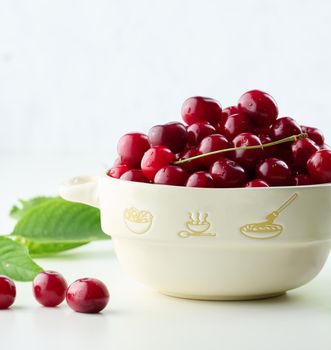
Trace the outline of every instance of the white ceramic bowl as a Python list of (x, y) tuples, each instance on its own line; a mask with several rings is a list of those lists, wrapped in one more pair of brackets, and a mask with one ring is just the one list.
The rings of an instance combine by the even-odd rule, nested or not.
[(115, 249), (120, 261), (138, 280), (168, 295), (194, 299), (225, 300), (254, 299), (278, 295), (308, 282), (317, 275), (323, 266), (329, 254), (331, 234), (331, 184), (295, 187), (212, 189), (167, 186), (123, 181), (104, 176), (97, 177), (77, 177), (62, 186), (59, 192), (64, 199), (87, 204), (100, 208), (102, 229), (113, 238)]

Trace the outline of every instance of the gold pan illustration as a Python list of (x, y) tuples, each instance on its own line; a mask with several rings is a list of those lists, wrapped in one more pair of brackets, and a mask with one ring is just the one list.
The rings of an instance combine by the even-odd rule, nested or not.
[(147, 211), (142, 210), (138, 210), (138, 209), (133, 207), (124, 211), (124, 221), (128, 229), (132, 232), (136, 234), (143, 234), (147, 232), (150, 228), (152, 224), (153, 217), (151, 213)]
[(274, 223), (275, 219), (279, 216), (282, 211), (286, 208), (298, 197), (298, 193), (294, 193), (291, 197), (282, 204), (278, 209), (267, 215), (265, 221), (259, 223), (255, 223), (247, 224), (241, 227), (240, 228), (241, 233), (248, 237), (258, 239), (268, 239), (273, 238), (279, 235), (283, 230), (283, 226), (279, 224)]
[(189, 219), (186, 223), (185, 225), (187, 229), (188, 230), (183, 230), (179, 232), (178, 231), (178, 236), (182, 238), (187, 238), (191, 236), (216, 236), (216, 234), (214, 233), (208, 232), (208, 231), (210, 227), (210, 223), (207, 219), (208, 217), (208, 213), (202, 214), (198, 211), (194, 218), (194, 216), (190, 211), (189, 215)]

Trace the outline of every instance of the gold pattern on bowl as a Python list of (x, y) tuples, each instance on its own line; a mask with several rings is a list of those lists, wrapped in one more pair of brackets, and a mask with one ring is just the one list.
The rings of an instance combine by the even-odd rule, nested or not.
[(152, 224), (153, 218), (152, 214), (148, 211), (142, 210), (140, 210), (134, 207), (132, 207), (128, 209), (125, 209), (124, 214), (124, 221), (128, 229), (132, 232), (136, 234), (143, 234), (147, 232), (150, 228)]
[(266, 220), (258, 223), (252, 223), (241, 226), (240, 229), (241, 233), (250, 238), (259, 239), (268, 239), (273, 238), (281, 234), (283, 230), (283, 226), (279, 224), (275, 224), (274, 222), (281, 212), (286, 208), (299, 196), (296, 192), (277, 209), (266, 216)]
[(189, 219), (186, 223), (185, 225), (186, 229), (179, 232), (178, 231), (178, 236), (182, 238), (187, 238), (191, 236), (214, 236), (217, 234), (209, 232), (208, 231), (211, 225), (207, 218), (208, 218), (208, 214), (206, 213), (202, 214), (198, 211), (195, 216), (191, 211), (189, 214)]
[(210, 227), (210, 223), (193, 224), (188, 222), (187, 222), (186, 226), (190, 231), (198, 233), (200, 232), (201, 233), (207, 231)]

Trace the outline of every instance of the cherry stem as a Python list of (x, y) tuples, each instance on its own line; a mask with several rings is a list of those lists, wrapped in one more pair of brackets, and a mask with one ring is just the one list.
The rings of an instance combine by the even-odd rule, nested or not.
[(213, 155), (219, 154), (232, 151), (241, 150), (251, 150), (274, 146), (277, 145), (284, 143), (290, 142), (294, 142), (308, 137), (308, 133), (300, 133), (302, 134), (294, 135), (275, 141), (271, 142), (265, 144), (249, 146), (234, 147), (225, 149), (218, 150), (198, 155), (184, 159), (181, 159), (173, 163), (174, 165), (178, 165), (208, 156)]

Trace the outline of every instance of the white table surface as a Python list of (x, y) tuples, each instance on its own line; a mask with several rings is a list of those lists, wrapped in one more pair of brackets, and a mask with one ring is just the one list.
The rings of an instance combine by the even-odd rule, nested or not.
[[(100, 278), (108, 285), (111, 295), (110, 305), (102, 314), (94, 315), (78, 314), (69, 309), (65, 303), (56, 308), (45, 308), (36, 303), (32, 295), (30, 283), (17, 283), (17, 300), (10, 310), (0, 311), (0, 350), (19, 349), (114, 349), (118, 350), (135, 349), (246, 349), (269, 349), (310, 349), (322, 350), (331, 348), (331, 261), (328, 262), (320, 274), (309, 284), (280, 297), (258, 301), (238, 302), (211, 302), (184, 300), (164, 296), (142, 285), (130, 277), (118, 263), (111, 242), (99, 242), (49, 258), (39, 259), (38, 263), (45, 268), (60, 271), (70, 283), (77, 278), (89, 276)], [(59, 183), (67, 178), (75, 175), (90, 174), (104, 169), (107, 162), (107, 156), (49, 156), (29, 157), (0, 155), (0, 234), (9, 233), (13, 223), (8, 217), (7, 212), (16, 199), (42, 194), (55, 194)]]

